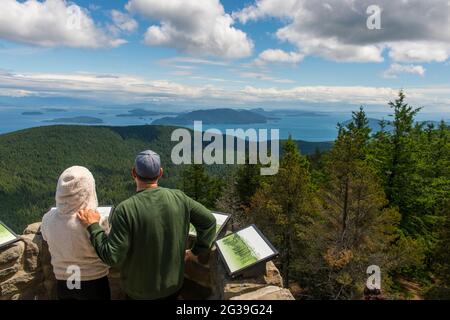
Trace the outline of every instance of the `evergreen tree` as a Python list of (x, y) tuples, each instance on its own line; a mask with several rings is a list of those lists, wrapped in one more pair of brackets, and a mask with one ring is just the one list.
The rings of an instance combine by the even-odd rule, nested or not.
[(440, 287), (440, 291), (445, 295), (441, 298), (450, 299), (450, 212), (449, 205), (450, 207), (450, 202), (447, 200), (446, 212), (444, 222), (440, 229), (439, 236), (439, 240), (436, 251), (435, 256), (434, 270), (436, 273), (438, 281), (437, 285)]
[[(416, 130), (415, 135), (419, 150), (417, 158), (417, 164), (413, 187), (415, 191), (415, 195), (409, 200), (411, 208), (415, 221), (420, 222), (420, 232), (418, 235), (427, 246), (428, 252), (427, 264), (431, 267), (436, 256), (435, 251), (440, 249), (442, 237), (446, 233), (441, 231), (441, 226), (445, 223), (446, 215), (445, 213), (448, 208), (448, 201), (450, 193), (450, 131), (448, 126), (443, 122), (436, 128), (430, 124), (423, 130)], [(437, 252), (437, 256), (442, 255)]]
[(412, 188), (414, 172), (416, 168), (416, 157), (417, 145), (415, 144), (412, 136), (415, 117), (421, 108), (414, 108), (405, 102), (405, 94), (400, 90), (399, 97), (393, 102), (389, 102), (389, 105), (393, 111), (393, 121), (388, 122), (394, 128), (390, 139), (391, 147), (391, 151), (385, 189), (387, 197), (391, 206), (397, 206), (402, 214), (402, 228), (409, 234), (414, 234), (420, 226), (411, 209), (411, 200), (414, 196), (414, 191)]
[(287, 287), (291, 276), (291, 272), (294, 268), (300, 252), (304, 246), (303, 237), (307, 229), (309, 216), (314, 212), (315, 199), (312, 188), (310, 175), (308, 169), (308, 163), (305, 157), (301, 156), (294, 141), (290, 137), (285, 143), (283, 147), (283, 156), (281, 160), (279, 173), (263, 182), (252, 199), (251, 204), (252, 217), (270, 238), (280, 252), (280, 263), (284, 281), (284, 285)]
[(182, 190), (189, 196), (209, 208), (214, 208), (216, 200), (221, 196), (223, 185), (220, 180), (210, 177), (206, 171), (203, 165), (194, 164), (194, 165), (187, 165), (182, 174)]
[[(375, 134), (369, 146), (369, 158), (383, 184), (389, 203), (389, 207), (397, 207), (401, 214), (401, 230), (404, 235), (414, 237), (425, 244), (430, 254), (437, 240), (435, 229), (439, 225), (444, 207), (444, 203), (449, 191), (449, 133), (448, 127), (443, 121), (437, 129), (431, 124), (415, 123), (414, 119), (421, 108), (414, 108), (406, 103), (404, 93), (400, 92), (398, 98), (389, 104), (393, 111), (393, 120), (381, 123), (383, 130)], [(384, 131), (385, 124), (392, 126), (392, 132)]]
[(379, 122), (380, 130), (373, 135), (368, 148), (368, 152), (367, 157), (372, 167), (376, 169), (377, 175), (381, 182), (383, 186), (386, 186), (387, 182), (388, 173), (390, 172), (390, 160), (392, 152), (391, 139), (391, 134), (386, 129), (389, 124), (389, 122), (383, 119)]
[[(321, 202), (320, 214), (315, 218), (308, 234), (309, 244), (303, 255), (304, 262), (300, 267), (299, 271), (305, 281), (315, 297), (338, 299), (353, 298), (361, 298), (364, 282), (367, 277), (365, 271), (367, 267), (374, 264), (380, 266), (385, 274), (393, 265), (390, 261), (389, 249), (396, 236), (396, 225), (400, 219), (397, 211), (386, 208), (387, 202), (382, 188), (375, 174), (366, 157), (366, 150), (369, 140), (370, 131), (364, 111), (361, 109), (353, 115), (353, 120), (346, 127), (341, 126), (337, 140), (327, 159), (325, 170), (327, 179), (319, 188), (319, 195)], [(387, 277), (384, 285), (388, 285)]]
[(224, 188), (222, 196), (216, 201), (216, 207), (218, 211), (225, 212), (231, 214), (231, 217), (234, 229), (240, 229), (248, 225), (250, 222), (248, 211), (241, 201), (237, 189), (237, 185), (235, 177), (228, 180)]
[(236, 190), (239, 196), (241, 203), (244, 207), (249, 207), (251, 199), (256, 192), (259, 187), (261, 183), (262, 177), (260, 172), (261, 166), (257, 164), (248, 164), (239, 166), (236, 175)]

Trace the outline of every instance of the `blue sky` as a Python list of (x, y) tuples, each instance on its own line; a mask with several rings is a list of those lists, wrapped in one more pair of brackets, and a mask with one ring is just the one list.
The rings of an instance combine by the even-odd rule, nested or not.
[[(300, 107), (307, 105), (326, 105), (338, 111), (348, 104), (368, 104), (375, 111), (395, 96), (397, 89), (404, 88), (412, 103), (424, 105), (428, 112), (447, 114), (450, 108), (450, 5), (447, 0), (423, 1), (359, 1), (355, 4), (342, 0), (319, 1), (307, 0), (258, 0), (252, 1), (220, 0), (132, 0), (100, 1), (29, 0), (25, 1), (3, 0), (0, 15), (0, 96), (66, 96), (115, 101), (120, 103), (149, 102), (207, 106), (242, 106)], [(381, 29), (368, 30), (366, 20), (375, 17), (365, 11), (374, 2), (380, 10)], [(81, 23), (77, 29), (70, 28), (67, 21), (76, 17)]]

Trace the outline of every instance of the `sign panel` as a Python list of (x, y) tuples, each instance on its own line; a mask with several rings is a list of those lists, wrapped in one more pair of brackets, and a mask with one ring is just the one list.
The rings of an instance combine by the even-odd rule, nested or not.
[[(212, 213), (216, 220), (216, 235), (219, 235), (221, 232), (225, 227), (229, 220), (231, 216), (229, 214), (214, 212)], [(189, 235), (193, 237), (197, 237), (197, 233), (194, 226), (191, 224), (190, 226)]]
[(10, 229), (2, 222), (0, 220), (0, 248), (6, 246), (19, 240), (19, 237)]
[(97, 210), (100, 214), (101, 216), (100, 225), (105, 232), (109, 234), (110, 230), (109, 218), (113, 211), (114, 207), (110, 206), (111, 207), (98, 207)]
[[(110, 229), (109, 221), (109, 217), (115, 208), (112, 206), (105, 206), (103, 207), (98, 207), (97, 210), (99, 213), (101, 217), (100, 223), (99, 223), (103, 230), (105, 230), (105, 232), (109, 233)], [(53, 206), (52, 210), (56, 210), (58, 208), (54, 207)]]
[(220, 253), (222, 259), (228, 271), (229, 275), (233, 276), (260, 263), (266, 262), (278, 255), (278, 252), (260, 231), (259, 231), (254, 224), (250, 226), (216, 241), (216, 245)]

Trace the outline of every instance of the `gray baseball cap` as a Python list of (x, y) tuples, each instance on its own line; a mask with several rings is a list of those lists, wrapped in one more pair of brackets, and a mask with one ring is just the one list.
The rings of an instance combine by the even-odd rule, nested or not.
[(142, 178), (146, 179), (150, 179), (158, 177), (160, 173), (161, 165), (160, 156), (152, 150), (145, 150), (147, 151), (140, 152), (137, 156), (135, 160), (135, 169), (137, 174)]

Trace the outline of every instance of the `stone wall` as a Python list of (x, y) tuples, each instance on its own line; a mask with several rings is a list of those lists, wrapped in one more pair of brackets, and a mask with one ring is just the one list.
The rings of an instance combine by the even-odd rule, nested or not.
[[(185, 269), (185, 277), (189, 282), (194, 284), (199, 288), (203, 287), (209, 289), (209, 295), (200, 297), (204, 299), (229, 300), (295, 300), (289, 290), (283, 288), (283, 280), (278, 269), (276, 267), (273, 262), (268, 262), (262, 266), (259, 270), (255, 270), (249, 275), (236, 278), (230, 278), (218, 256), (217, 250), (213, 249), (207, 262), (203, 264), (198, 261), (187, 263)], [(187, 284), (183, 291), (192, 291)], [(187, 298), (196, 298), (187, 296)]]
[[(232, 279), (228, 277), (215, 249), (206, 257), (201, 257), (200, 261), (192, 261), (187, 264), (185, 270), (185, 284), (181, 293), (181, 299), (217, 299), (226, 300), (231, 299), (254, 300), (294, 300), (289, 290), (282, 288), (282, 279), (279, 271), (272, 262), (268, 262), (263, 268), (252, 275), (245, 278)], [(0, 250), (0, 300), (51, 300), (56, 299), (56, 281), (50, 261), (50, 257), (47, 246), (39, 231), (40, 223), (29, 225), (18, 242)], [(120, 273), (116, 270), (111, 270), (109, 277), (113, 300), (122, 300), (125, 296), (120, 287)]]
[(56, 281), (53, 274), (53, 270), (50, 264), (50, 257), (47, 246), (39, 232), (40, 222), (27, 227), (19, 241), (6, 248), (0, 249), (0, 300), (13, 300), (56, 299)]

